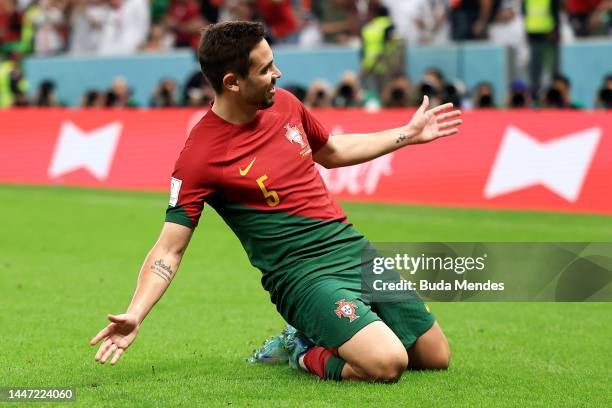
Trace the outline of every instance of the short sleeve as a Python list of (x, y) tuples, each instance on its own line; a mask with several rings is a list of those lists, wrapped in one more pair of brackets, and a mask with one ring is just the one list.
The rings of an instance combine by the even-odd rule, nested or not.
[(170, 186), (170, 198), (166, 213), (165, 221), (186, 226), (193, 229), (197, 227), (204, 205), (205, 200), (213, 193), (213, 190), (206, 181), (206, 169), (197, 164), (202, 161), (190, 160), (190, 154), (184, 150), (176, 163), (175, 168), (172, 174)]

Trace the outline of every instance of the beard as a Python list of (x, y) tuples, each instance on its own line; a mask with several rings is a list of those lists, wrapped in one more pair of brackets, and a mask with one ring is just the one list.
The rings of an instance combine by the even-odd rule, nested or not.
[(276, 80), (273, 80), (271, 84), (263, 90), (261, 90), (254, 94), (249, 96), (248, 99), (249, 103), (255, 106), (260, 110), (267, 109), (273, 106), (275, 99), (275, 95), (270, 93), (270, 88), (276, 84)]

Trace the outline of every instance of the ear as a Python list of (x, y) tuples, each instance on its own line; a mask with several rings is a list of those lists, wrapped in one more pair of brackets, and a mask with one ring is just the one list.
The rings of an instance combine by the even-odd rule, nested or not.
[(240, 89), (239, 80), (238, 76), (234, 73), (230, 72), (226, 74), (225, 74), (223, 78), (223, 88), (228, 91), (231, 92), (239, 92)]

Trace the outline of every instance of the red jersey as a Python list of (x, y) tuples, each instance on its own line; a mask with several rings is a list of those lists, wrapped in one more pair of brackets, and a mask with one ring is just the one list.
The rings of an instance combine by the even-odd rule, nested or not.
[(205, 202), (213, 207), (238, 236), (253, 265), (264, 271), (263, 286), (272, 292), (290, 282), (303, 281), (316, 275), (332, 273), (335, 267), (344, 269), (359, 266), (363, 238), (347, 223), (345, 214), (332, 198), (313, 162), (312, 155), (328, 142), (329, 133), (292, 94), (277, 88), (275, 104), (271, 107), (260, 111), (252, 122), (242, 125), (229, 124), (210, 109), (192, 130), (173, 172), (170, 202), (165, 220), (193, 228), (197, 226)]
[(242, 125), (235, 125), (225, 121), (210, 109), (192, 130), (176, 164), (173, 178), (180, 181), (178, 200), (175, 205), (183, 209), (186, 217), (182, 224), (192, 227), (197, 226), (205, 201), (212, 204), (227, 203), (239, 204), (264, 212), (281, 212), (324, 220), (337, 220), (344, 221), (346, 217), (339, 206), (333, 200), (313, 162), (312, 154), (328, 142), (329, 133), (292, 94), (282, 89), (277, 89), (275, 103), (271, 108), (258, 111), (255, 121)]
[(588, 14), (594, 11), (598, 7), (602, 0), (566, 0), (566, 8), (569, 14), (577, 14), (581, 15)]
[(290, 0), (284, 0), (280, 2), (272, 0), (257, 0), (256, 4), (258, 13), (262, 16), (266, 24), (274, 36), (279, 38), (283, 38), (296, 32), (300, 27), (300, 22), (294, 11), (293, 6)]

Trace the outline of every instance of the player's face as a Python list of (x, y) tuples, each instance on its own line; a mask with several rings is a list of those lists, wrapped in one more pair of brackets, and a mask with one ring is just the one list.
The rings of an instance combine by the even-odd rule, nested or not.
[(246, 80), (246, 85), (243, 89), (245, 97), (249, 103), (255, 106), (259, 109), (266, 109), (273, 105), (275, 97), (275, 86), (277, 78), (281, 78), (281, 73), (275, 65), (273, 59), (273, 52), (266, 40), (262, 40), (250, 53), (251, 65), (249, 75)]

